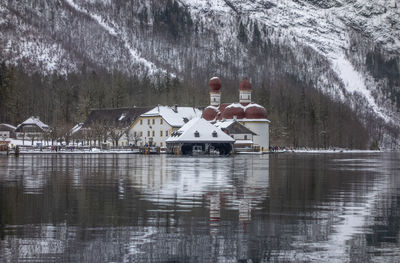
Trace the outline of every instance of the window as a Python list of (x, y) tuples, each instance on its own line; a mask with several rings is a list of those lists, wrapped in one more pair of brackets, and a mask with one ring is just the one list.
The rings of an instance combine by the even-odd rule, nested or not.
[(148, 125), (150, 125), (150, 119), (148, 119)]
[(147, 137), (150, 137), (150, 131), (147, 131)]
[(165, 134), (166, 137), (168, 137), (168, 131), (166, 131)]
[(216, 131), (213, 131), (212, 136), (214, 137), (218, 137), (218, 135)]
[(161, 117), (160, 122), (161, 126), (163, 123), (163, 119)]
[(247, 135), (244, 135), (244, 139), (247, 140)]
[(152, 131), (152, 135), (154, 138), (155, 135), (155, 131)]
[(140, 137), (144, 136), (143, 135), (143, 132), (141, 130), (140, 132)]
[(140, 125), (144, 124), (143, 123), (143, 120), (141, 118), (140, 120)]
[(152, 119), (152, 123), (154, 126), (155, 123), (155, 119)]
[(195, 131), (194, 136), (196, 137), (200, 137), (200, 135), (198, 131)]
[(164, 136), (163, 135), (163, 131), (161, 129), (160, 133), (160, 137)]
[(134, 137), (137, 137), (137, 132), (135, 130), (134, 134)]

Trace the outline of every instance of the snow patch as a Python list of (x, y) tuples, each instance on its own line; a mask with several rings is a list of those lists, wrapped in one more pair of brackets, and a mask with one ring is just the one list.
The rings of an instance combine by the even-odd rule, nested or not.
[[(130, 40), (128, 39), (127, 35), (119, 31), (116, 25), (111, 22), (106, 23), (101, 16), (92, 13), (84, 9), (74, 2), (74, 0), (65, 0), (69, 5), (79, 12), (83, 13), (89, 16), (94, 20), (105, 30), (111, 35), (121, 40), (124, 46), (129, 52), (133, 63), (138, 63), (144, 65), (148, 69), (150, 74), (153, 75), (160, 72), (167, 75), (167, 71), (160, 69), (153, 63), (141, 57), (136, 49), (130, 44)], [(176, 76), (173, 74), (169, 74), (174, 78)]]
[(333, 63), (333, 68), (341, 78), (344, 83), (346, 90), (351, 93), (357, 93), (363, 96), (367, 101), (376, 114), (387, 122), (391, 119), (383, 113), (381, 108), (376, 104), (375, 100), (371, 94), (371, 92), (367, 89), (365, 85), (364, 78), (360, 73), (356, 71), (350, 61), (343, 56), (345, 55), (340, 55), (332, 59)]

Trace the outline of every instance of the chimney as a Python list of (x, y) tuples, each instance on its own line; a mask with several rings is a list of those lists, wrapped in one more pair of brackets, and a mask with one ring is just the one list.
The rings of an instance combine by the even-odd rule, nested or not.
[(178, 111), (178, 106), (176, 103), (174, 106), (174, 109), (173, 109), (176, 114)]

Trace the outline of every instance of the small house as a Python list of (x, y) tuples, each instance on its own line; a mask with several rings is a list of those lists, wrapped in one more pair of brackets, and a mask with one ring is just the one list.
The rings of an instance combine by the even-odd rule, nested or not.
[(46, 133), (50, 132), (50, 127), (46, 124), (41, 121), (38, 116), (32, 116), (17, 126), (15, 130), (16, 138), (19, 139), (29, 139), (34, 140), (43, 139)]
[(12, 138), (15, 138), (15, 131), (16, 127), (12, 125), (3, 123), (1, 124), (0, 125), (0, 140), (4, 140)]

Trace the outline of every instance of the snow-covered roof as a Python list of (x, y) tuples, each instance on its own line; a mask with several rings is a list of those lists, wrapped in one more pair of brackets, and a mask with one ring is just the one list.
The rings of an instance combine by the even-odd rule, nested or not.
[(222, 129), (224, 129), (228, 127), (236, 121), (234, 120), (225, 120), (221, 121), (217, 121), (214, 125)]
[(251, 140), (236, 140), (234, 144), (253, 144), (253, 141)]
[(30, 125), (35, 125), (39, 127), (40, 129), (44, 130), (49, 129), (49, 126), (41, 121), (39, 118), (40, 117), (32, 116), (26, 120), (22, 123), (18, 125), (16, 129), (20, 128), (21, 126)]
[[(228, 135), (219, 128), (202, 118), (193, 119), (187, 123), (180, 129), (172, 133), (170, 137), (166, 141), (167, 143), (180, 142), (216, 142), (233, 143), (235, 140)], [(198, 134), (198, 137), (195, 136)]]
[(83, 127), (84, 123), (79, 123), (77, 124), (71, 129), (71, 133), (72, 135), (79, 131)]
[(178, 107), (162, 106), (158, 106), (140, 116), (145, 117), (161, 116), (167, 123), (173, 127), (182, 127), (185, 123), (185, 118), (187, 122), (192, 119), (201, 117), (202, 113), (203, 112), (199, 109), (191, 107)]
[(262, 109), (266, 109), (264, 107), (258, 104), (254, 103), (250, 103), (246, 105), (240, 104), (242, 103), (233, 103), (229, 105), (225, 108), (243, 108), (241, 109), (246, 110), (248, 108), (253, 107), (257, 107)]
[(126, 113), (122, 113), (118, 120), (121, 121), (126, 117)]
[(14, 130), (16, 129), (16, 127), (10, 124), (2, 123), (1, 122), (0, 127), (2, 125)]

